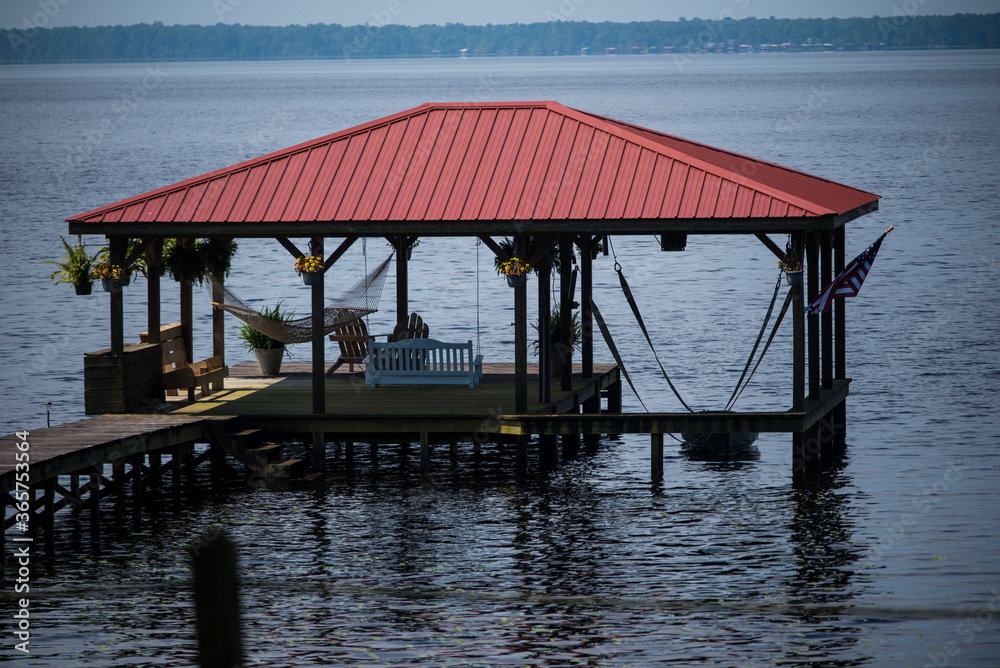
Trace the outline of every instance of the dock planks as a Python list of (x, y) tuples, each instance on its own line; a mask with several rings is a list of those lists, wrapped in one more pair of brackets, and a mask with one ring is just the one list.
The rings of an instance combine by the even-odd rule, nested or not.
[[(225, 417), (194, 415), (125, 414), (96, 416), (79, 421), (29, 431), (29, 485), (34, 486), (58, 476), (76, 473), (94, 466), (204, 438), (209, 424), (220, 425), (230, 421), (233, 417)], [(8, 491), (14, 488), (15, 461), (12, 454), (0, 460), (0, 490)], [(14, 435), (0, 436), (0, 452), (13, 453), (21, 439)]]

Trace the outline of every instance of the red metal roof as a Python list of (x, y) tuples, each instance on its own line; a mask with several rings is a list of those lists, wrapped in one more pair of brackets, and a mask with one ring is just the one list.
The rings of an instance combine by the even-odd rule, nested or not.
[[(232, 224), (236, 237), (242, 225), (257, 223), (295, 223), (419, 221), (665, 220), (792, 219), (865, 213), (876, 207), (877, 195), (777, 165), (550, 102), (511, 102), (503, 103), (431, 103), (71, 217), (69, 223), (169, 224)], [(74, 230), (108, 232), (112, 225), (78, 225)]]

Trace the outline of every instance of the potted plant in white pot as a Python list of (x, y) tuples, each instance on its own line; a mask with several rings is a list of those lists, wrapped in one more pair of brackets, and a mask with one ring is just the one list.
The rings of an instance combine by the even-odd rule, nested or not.
[[(248, 324), (244, 323), (236, 328), (237, 334), (246, 349), (254, 353), (257, 361), (259, 372), (263, 375), (273, 376), (280, 373), (281, 362), (287, 351), (284, 343), (265, 334)], [(293, 312), (286, 313), (281, 310), (281, 300), (274, 307), (263, 307), (260, 312), (264, 318), (281, 322), (286, 322), (291, 319)]]

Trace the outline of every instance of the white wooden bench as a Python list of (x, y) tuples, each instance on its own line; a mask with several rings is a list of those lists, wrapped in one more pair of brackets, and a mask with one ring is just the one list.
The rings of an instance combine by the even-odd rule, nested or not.
[(365, 367), (366, 382), (373, 387), (385, 384), (411, 384), (424, 385), (447, 384), (468, 384), (470, 388), (479, 384), (482, 374), (482, 355), (473, 356), (472, 342), (462, 343), (448, 343), (432, 339), (419, 338), (385, 343), (369, 341), (369, 354)]

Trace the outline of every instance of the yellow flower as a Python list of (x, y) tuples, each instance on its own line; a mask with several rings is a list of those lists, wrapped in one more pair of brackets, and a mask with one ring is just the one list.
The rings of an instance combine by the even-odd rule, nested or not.
[(498, 268), (498, 273), (502, 275), (522, 275), (531, 270), (530, 265), (516, 257), (512, 257), (511, 259), (501, 263)]
[(324, 264), (322, 258), (319, 256), (300, 256), (295, 263), (295, 271), (300, 274), (303, 273), (318, 273), (324, 271)]
[(113, 279), (120, 279), (122, 272), (120, 265), (109, 264), (104, 261), (93, 266), (91, 273), (92, 278), (97, 280), (110, 278)]

